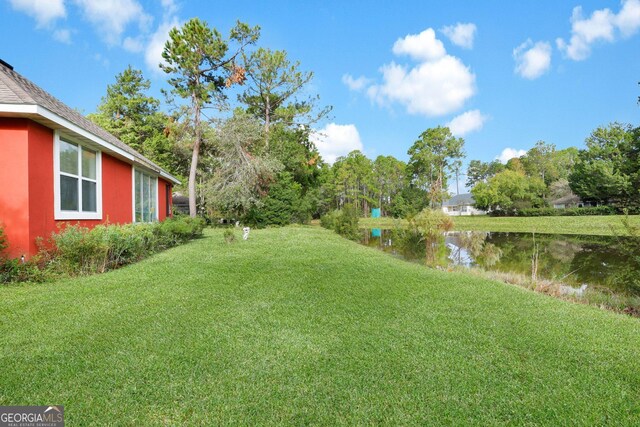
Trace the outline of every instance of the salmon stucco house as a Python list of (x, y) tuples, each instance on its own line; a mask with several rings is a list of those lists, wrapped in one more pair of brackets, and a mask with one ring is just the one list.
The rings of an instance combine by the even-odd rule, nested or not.
[(0, 224), (4, 229), (9, 246), (8, 250), (11, 257), (30, 256), (37, 252), (36, 241), (38, 237), (47, 238), (64, 224), (78, 224), (89, 227), (105, 223), (124, 223), (162, 220), (171, 215), (172, 186), (179, 183), (174, 177), (130, 147), (13, 70), (6, 62), (0, 60), (0, 182), (4, 183), (0, 195)]

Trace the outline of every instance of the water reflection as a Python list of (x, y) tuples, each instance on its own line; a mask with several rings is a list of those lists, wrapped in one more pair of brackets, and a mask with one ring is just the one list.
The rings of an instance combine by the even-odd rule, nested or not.
[(607, 288), (615, 292), (640, 295), (640, 288), (634, 278), (640, 277), (640, 269), (636, 260), (637, 255), (625, 249), (624, 241), (614, 237), (602, 236), (547, 235), (524, 233), (451, 232), (442, 235), (438, 241), (427, 241), (416, 232), (406, 229), (392, 230), (378, 229), (376, 231), (364, 229), (362, 243), (411, 261), (421, 262), (431, 266), (446, 266), (450, 265), (482, 268), (488, 270), (524, 274), (530, 276), (532, 271), (532, 258), (537, 247), (537, 277), (545, 279), (559, 280), (577, 287), (585, 283)]

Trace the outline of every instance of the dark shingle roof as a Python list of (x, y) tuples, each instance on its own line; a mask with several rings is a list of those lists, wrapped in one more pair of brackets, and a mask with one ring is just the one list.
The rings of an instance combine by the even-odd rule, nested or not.
[(572, 193), (551, 201), (552, 206), (553, 205), (566, 204), (576, 204), (581, 202), (581, 201), (580, 197)]
[(141, 164), (157, 172), (164, 172), (162, 168), (99, 126), (89, 120), (78, 112), (72, 109), (44, 90), (9, 67), (2, 61), (0, 65), (0, 104), (38, 105), (45, 108), (56, 115), (63, 118), (77, 126), (133, 156)]
[(470, 193), (461, 194), (454, 196), (448, 200), (443, 202), (443, 206), (451, 206), (470, 205), (474, 205), (475, 201)]

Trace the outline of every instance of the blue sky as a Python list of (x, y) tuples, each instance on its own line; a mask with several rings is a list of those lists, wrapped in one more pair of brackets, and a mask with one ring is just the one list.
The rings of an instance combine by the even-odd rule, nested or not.
[(258, 46), (286, 50), (292, 59), (301, 61), (302, 68), (316, 73), (310, 92), (319, 94), (322, 103), (334, 106), (331, 119), (317, 125), (322, 134), (316, 141), (328, 161), (357, 147), (370, 157), (389, 154), (407, 161), (407, 150), (425, 128), (449, 124), (457, 135), (464, 136), (467, 159), (489, 160), (530, 148), (539, 139), (560, 147), (583, 146), (583, 141), (595, 127), (616, 121), (640, 125), (640, 108), (637, 104), (640, 87), (640, 0), (610, 1), (416, 1), (394, 2), (372, 1), (252, 1), (236, 2), (161, 0), (2, 0), (0, 7), (0, 57), (14, 66), (16, 70), (72, 107), (87, 113), (93, 112), (117, 74), (130, 64), (151, 79), (153, 93), (157, 97), (166, 77), (155, 67), (168, 29), (197, 16), (226, 34), (238, 19), (263, 28)]

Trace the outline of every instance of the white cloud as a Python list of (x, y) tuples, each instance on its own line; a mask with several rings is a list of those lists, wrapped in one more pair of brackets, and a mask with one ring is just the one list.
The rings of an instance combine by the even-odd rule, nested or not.
[(472, 49), (475, 35), (477, 28), (475, 24), (471, 23), (458, 23), (454, 26), (445, 26), (440, 30), (444, 35), (450, 39), (450, 41), (456, 45), (466, 49)]
[(552, 50), (550, 44), (546, 42), (537, 42), (535, 44), (529, 39), (513, 50), (513, 56), (516, 62), (515, 72), (521, 76), (528, 79), (536, 79), (548, 71), (551, 64), (551, 56)]
[(343, 156), (354, 150), (362, 150), (363, 148), (359, 133), (355, 125), (351, 124), (345, 125), (339, 125), (334, 123), (330, 123), (323, 128), (311, 134), (310, 139), (315, 145), (325, 162), (333, 164), (338, 157)]
[(134, 53), (138, 53), (144, 51), (144, 43), (142, 37), (139, 36), (134, 38), (132, 37), (125, 37), (122, 45), (124, 49), (130, 52)]
[(617, 15), (607, 8), (594, 11), (589, 18), (583, 18), (582, 7), (578, 6), (573, 9), (571, 20), (571, 37), (568, 43), (562, 37), (556, 40), (557, 47), (569, 58), (577, 61), (586, 59), (591, 54), (591, 46), (598, 42), (615, 42), (617, 29), (623, 37), (629, 37), (640, 29), (640, 0), (624, 0), (620, 11)]
[(94, 60), (96, 61), (105, 67), (108, 67), (110, 63), (109, 59), (104, 57), (104, 56), (99, 53), (95, 53), (93, 56)]
[(53, 38), (58, 41), (62, 43), (70, 44), (71, 42), (71, 31), (68, 29), (58, 29), (53, 32)]
[(342, 77), (342, 81), (350, 90), (355, 91), (359, 91), (371, 84), (372, 80), (363, 76), (355, 78), (349, 74), (344, 74)]
[(166, 42), (169, 38), (169, 33), (171, 29), (182, 25), (177, 15), (178, 7), (175, 0), (161, 0), (163, 11), (163, 17), (161, 22), (153, 33), (148, 37), (148, 41), (144, 50), (145, 62), (147, 66), (154, 74), (159, 75), (163, 73), (158, 65), (167, 63), (162, 56)]
[(64, 0), (9, 0), (14, 9), (25, 13), (35, 19), (38, 27), (48, 27), (54, 20), (66, 17), (66, 11), (64, 3)]
[(640, 0), (629, 0), (624, 2), (621, 11), (616, 15), (615, 24), (624, 37), (629, 37), (637, 32), (640, 28)]
[(180, 24), (175, 16), (171, 21), (162, 23), (152, 35), (148, 44), (145, 50), (145, 61), (150, 70), (155, 73), (160, 73), (159, 64), (165, 62), (162, 57), (162, 53), (164, 49), (164, 46), (169, 37), (169, 32), (171, 29), (180, 25)]
[(133, 23), (137, 23), (140, 30), (144, 32), (148, 31), (153, 18), (145, 13), (141, 5), (135, 0), (74, 0), (82, 10), (85, 17), (88, 21), (95, 25), (97, 30), (108, 45), (118, 45), (124, 32), (129, 24)]
[(403, 38), (397, 40), (394, 44), (392, 50), (394, 54), (399, 55), (405, 54), (416, 60), (421, 61), (435, 60), (443, 57), (446, 53), (444, 46), (441, 41), (436, 38), (435, 31), (431, 28), (429, 28), (416, 35), (408, 35)]
[(415, 35), (408, 35), (395, 41), (392, 52), (397, 55), (408, 55), (420, 63), (410, 66), (397, 63), (393, 61), (380, 67), (383, 82), (372, 84), (366, 80), (354, 79), (346, 74), (342, 81), (350, 87), (358, 87), (361, 91), (366, 87), (367, 96), (374, 102), (382, 106), (388, 106), (394, 103), (398, 103), (404, 106), (409, 114), (418, 114), (430, 117), (448, 114), (462, 108), (465, 102), (475, 94), (475, 76), (460, 59), (447, 54), (441, 41), (435, 37), (435, 32), (431, 27)]
[(463, 136), (468, 133), (480, 130), (488, 118), (489, 117), (484, 115), (478, 110), (470, 110), (454, 118), (446, 125), (455, 136)]
[(510, 159), (518, 157), (520, 157), (526, 154), (526, 150), (519, 150), (511, 148), (506, 148), (501, 152), (502, 153), (498, 156), (494, 158), (498, 160), (502, 163), (507, 163)]
[(165, 16), (166, 17), (170, 17), (174, 16), (177, 12), (178, 8), (174, 0), (161, 0), (162, 9)]
[(397, 102), (405, 106), (408, 113), (429, 116), (439, 116), (447, 114), (462, 108), (465, 102), (475, 94), (475, 76), (458, 58), (447, 55), (437, 60), (425, 62), (413, 68), (408, 68), (393, 62), (382, 67), (383, 83), (379, 85), (373, 85), (369, 87), (367, 92), (370, 98), (382, 105), (391, 102)]

